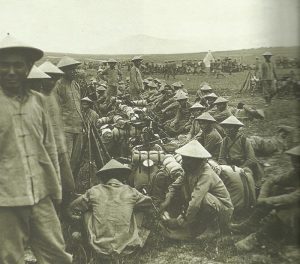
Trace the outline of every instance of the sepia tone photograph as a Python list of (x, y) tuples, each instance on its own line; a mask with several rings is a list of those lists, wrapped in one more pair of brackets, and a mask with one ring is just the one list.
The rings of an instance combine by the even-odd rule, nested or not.
[(300, 263), (300, 49), (300, 2), (295, 0), (0, 0), (0, 264), (280, 264)]

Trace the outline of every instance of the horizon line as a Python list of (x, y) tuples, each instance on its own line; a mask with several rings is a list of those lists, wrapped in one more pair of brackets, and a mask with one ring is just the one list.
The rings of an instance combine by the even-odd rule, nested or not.
[(299, 48), (299, 55), (300, 53), (300, 45), (293, 45), (289, 46), (275, 46), (263, 47), (245, 48), (233, 49), (229, 50), (225, 49), (226, 50), (211, 50), (203, 51), (185, 52), (165, 53), (86, 53), (68, 52), (64, 52), (48, 51), (44, 51), (45, 54), (49, 53), (62, 54), (67, 54), (80, 55), (82, 56), (87, 55), (106, 56), (125, 56), (142, 55), (146, 55), (144, 56), (151, 55), (170, 55), (187, 54), (206, 53), (210, 51), (211, 52), (220, 52), (239, 51), (243, 50), (260, 49), (280, 48)]

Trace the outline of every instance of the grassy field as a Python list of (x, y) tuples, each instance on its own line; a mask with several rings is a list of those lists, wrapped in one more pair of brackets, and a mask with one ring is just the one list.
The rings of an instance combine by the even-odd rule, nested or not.
[[(144, 248), (138, 254), (127, 259), (125, 263), (130, 263), (134, 264), (141, 263), (161, 264), (165, 263), (208, 264), (226, 263), (239, 264), (262, 263), (272, 264), (281, 263), (296, 263), (294, 262), (289, 262), (281, 256), (284, 248), (282, 243), (269, 243), (256, 251), (248, 254), (240, 255), (235, 250), (234, 243), (244, 237), (238, 236), (230, 236), (222, 237), (211, 241), (179, 242), (164, 239), (155, 225)], [(209, 83), (218, 95), (229, 96), (230, 104), (235, 105), (241, 101), (260, 109), (264, 109), (264, 102), (259, 94), (251, 95), (247, 93), (238, 94), (238, 92), (246, 76), (246, 72), (242, 73), (238, 73), (218, 79), (211, 76), (176, 76), (176, 80), (182, 80), (191, 95), (195, 93), (201, 82), (205, 81)], [(250, 135), (257, 135), (269, 137), (273, 136), (277, 126), (282, 124), (297, 127), (300, 115), (299, 102), (293, 98), (287, 98), (283, 99), (275, 98), (271, 105), (265, 109), (266, 118), (262, 121), (260, 120), (247, 124), (245, 130), (245, 134)], [(279, 175), (287, 172), (290, 168), (290, 164), (287, 156), (280, 153), (268, 158), (263, 159), (271, 165), (266, 170), (266, 177), (273, 175)], [(287, 70), (279, 70), (279, 75), (287, 74)], [(296, 70), (299, 79), (300, 71)], [(152, 76), (160, 78), (163, 76)], [(168, 82), (172, 83), (173, 79)]]

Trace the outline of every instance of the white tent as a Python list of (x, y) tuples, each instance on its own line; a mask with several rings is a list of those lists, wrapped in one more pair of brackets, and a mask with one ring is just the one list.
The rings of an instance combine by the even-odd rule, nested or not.
[(210, 62), (212, 62), (210, 61), (215, 62), (215, 59), (211, 52), (212, 51), (208, 51), (208, 52), (203, 60), (204, 63), (206, 67), (210, 67)]

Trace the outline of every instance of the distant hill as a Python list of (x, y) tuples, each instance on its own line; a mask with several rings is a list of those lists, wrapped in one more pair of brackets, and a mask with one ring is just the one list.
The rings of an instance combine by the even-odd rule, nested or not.
[(137, 54), (135, 53), (144, 54), (169, 54), (176, 53), (180, 50), (180, 53), (188, 53), (202, 50), (201, 49), (201, 43), (197, 43), (196, 41), (177, 39), (179, 40), (159, 38), (147, 35), (142, 34), (138, 34), (124, 38), (109, 45), (103, 50), (109, 50), (113, 53), (118, 54)]
[[(300, 58), (300, 46), (295, 47), (265, 47), (252, 49), (248, 49), (225, 51), (211, 51), (215, 58), (222, 58), (226, 56), (240, 60), (244, 63), (251, 64), (255, 62), (255, 56), (262, 58), (261, 55), (267, 50), (272, 52), (275, 58), (278, 56), (285, 56), (291, 58)], [(47, 57), (52, 61), (56, 63), (62, 56), (67, 55), (81, 61), (105, 60), (112, 57), (118, 60), (122, 61), (126, 60), (130, 60), (135, 54), (114, 55), (112, 54), (72, 54), (60, 53), (46, 52), (46, 56), (43, 58), (43, 62)], [(182, 53), (178, 54), (174, 53), (164, 54), (150, 54), (142, 55), (145, 61), (162, 62), (166, 60), (174, 60), (178, 62), (182, 60), (202, 60), (208, 51), (203, 52), (195, 53)]]

